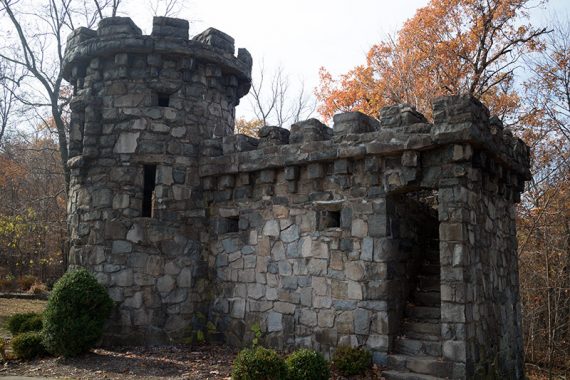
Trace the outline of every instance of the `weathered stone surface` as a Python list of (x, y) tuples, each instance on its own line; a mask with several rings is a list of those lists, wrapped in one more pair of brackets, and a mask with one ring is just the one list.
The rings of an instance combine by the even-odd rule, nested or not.
[[(97, 32), (83, 29), (71, 34), (63, 66), (63, 76), (74, 86), (70, 135), (69, 227), (71, 234), (70, 267), (87, 266), (117, 303), (117, 319), (109, 322), (108, 336), (148, 344), (165, 343), (208, 321), (216, 324), (231, 345), (245, 345), (257, 323), (267, 344), (288, 351), (300, 345), (316, 348), (328, 356), (341, 344), (367, 346), (379, 363), (390, 364), (393, 356), (420, 355), (429, 359), (399, 359), (408, 371), (427, 372), (438, 378), (465, 378), (498, 365), (504, 373), (522, 373), (522, 353), (513, 206), (529, 178), (529, 149), (500, 124), (479, 101), (466, 96), (446, 97), (434, 100), (433, 125), (408, 104), (383, 108), (378, 120), (357, 112), (334, 115), (333, 130), (314, 119), (293, 124), (290, 130), (264, 125), (257, 138), (234, 134), (235, 107), (250, 88), (252, 58), (244, 48), (234, 57), (234, 38), (211, 28), (188, 41), (188, 21), (155, 17), (152, 36), (144, 36), (129, 18), (103, 19)], [(434, 365), (429, 356), (443, 357)]]

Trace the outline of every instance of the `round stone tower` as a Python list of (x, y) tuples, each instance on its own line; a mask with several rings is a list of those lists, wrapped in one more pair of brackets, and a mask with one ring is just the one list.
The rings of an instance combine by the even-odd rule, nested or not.
[(243, 48), (235, 57), (233, 38), (215, 29), (209, 29), (189, 40), (187, 20), (154, 17), (152, 35), (143, 35), (130, 18), (115, 17), (102, 20), (97, 31), (84, 28), (77, 29), (69, 38), (64, 63), (64, 77), (74, 88), (69, 144), (71, 178), (68, 206), (68, 220), (71, 236), (70, 267), (81, 266), (89, 268), (107, 288), (118, 306), (107, 330), (106, 340), (111, 343), (161, 343), (186, 337), (204, 321), (210, 299), (207, 245), (207, 211), (198, 173), (200, 155), (209, 149), (208, 140), (233, 134), (235, 107), (251, 86), (251, 55)]

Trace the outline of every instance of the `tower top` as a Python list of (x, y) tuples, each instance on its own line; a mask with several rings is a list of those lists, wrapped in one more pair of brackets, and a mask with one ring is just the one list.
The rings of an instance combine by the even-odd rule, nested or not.
[(164, 17), (153, 17), (153, 29), (151, 35), (143, 35), (141, 29), (128, 17), (113, 17), (100, 20), (97, 30), (82, 27), (73, 31), (68, 38), (66, 51), (63, 64), (63, 77), (71, 83), (75, 83), (83, 74), (91, 59), (99, 57), (110, 56), (121, 53), (150, 54), (165, 54), (187, 58), (190, 66), (194, 60), (218, 66), (222, 73), (235, 76), (238, 82), (238, 97), (247, 94), (251, 85), (251, 75), (252, 59), (250, 53), (245, 48), (240, 48), (235, 56), (234, 38), (216, 29), (209, 28), (189, 39), (189, 25), (187, 20)]

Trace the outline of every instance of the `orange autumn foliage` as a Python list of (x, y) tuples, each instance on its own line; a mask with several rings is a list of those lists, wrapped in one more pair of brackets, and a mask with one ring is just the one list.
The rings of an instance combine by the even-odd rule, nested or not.
[(407, 20), (396, 36), (373, 46), (367, 54), (366, 63), (355, 68), (336, 79), (323, 67), (320, 71), (320, 84), (315, 93), (320, 103), (319, 111), (326, 120), (339, 111), (360, 111), (376, 117), (383, 106), (396, 103), (409, 103), (429, 117), (431, 100), (436, 96), (463, 93), (468, 93), (480, 98), (489, 106), (492, 112), (504, 118), (512, 113), (519, 105), (519, 98), (513, 87), (513, 74), (515, 65), (521, 54), (539, 48), (537, 38), (546, 31), (518, 22), (527, 16), (526, 9), (532, 5), (530, 0), (432, 0), (426, 7), (420, 8), (412, 18)]

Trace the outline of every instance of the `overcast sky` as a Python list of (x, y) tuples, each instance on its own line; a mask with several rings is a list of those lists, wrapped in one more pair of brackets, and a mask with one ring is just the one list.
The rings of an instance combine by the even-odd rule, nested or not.
[[(209, 27), (214, 27), (234, 37), (237, 47), (247, 48), (254, 58), (254, 66), (263, 60), (267, 71), (270, 72), (280, 65), (293, 81), (304, 80), (306, 88), (311, 91), (318, 83), (318, 70), (322, 65), (334, 74), (341, 74), (364, 62), (366, 53), (372, 45), (400, 28), (405, 20), (413, 16), (417, 8), (427, 5), (427, 0), (272, 0), (192, 0), (185, 2), (186, 6), (180, 16), (191, 20), (190, 35), (199, 33)], [(554, 13), (561, 15), (568, 15), (570, 10), (570, 0), (550, 0), (547, 10), (533, 11), (533, 22), (539, 24), (544, 22), (547, 14)], [(138, 25), (148, 32), (152, 23), (150, 14), (132, 15)], [(238, 108), (238, 116), (252, 117), (245, 99)]]

